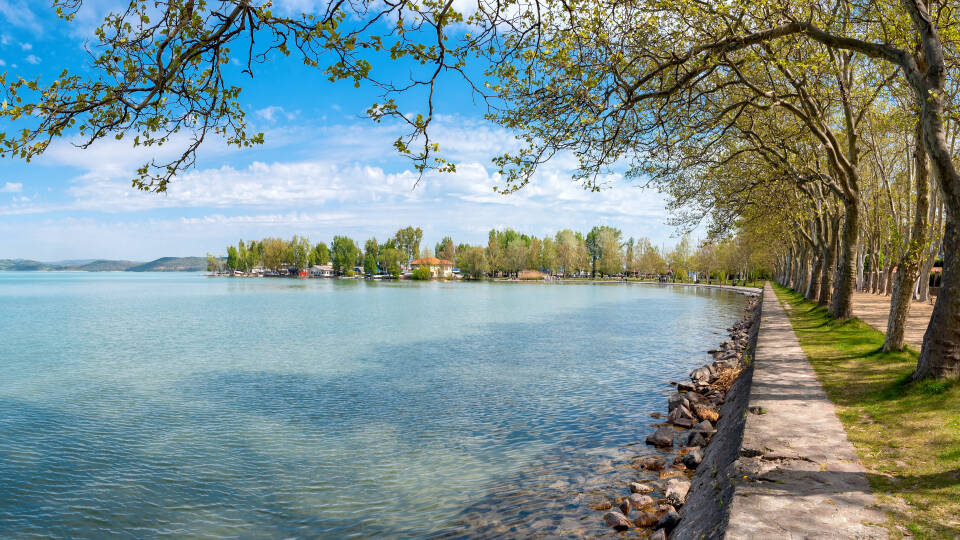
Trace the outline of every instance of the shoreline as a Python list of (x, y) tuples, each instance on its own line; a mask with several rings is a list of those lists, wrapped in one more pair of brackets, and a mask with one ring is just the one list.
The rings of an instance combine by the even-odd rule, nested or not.
[(725, 290), (758, 297), (762, 296), (762, 288), (743, 286), (722, 285), (695, 283), (677, 283), (669, 282), (665, 283), (651, 282), (636, 282), (643, 284), (650, 284), (672, 286), (679, 286), (716, 289)]
[[(719, 349), (707, 351), (715, 361), (696, 368), (690, 373), (690, 382), (669, 382), (677, 387), (668, 400), (668, 414), (652, 413), (652, 417), (665, 419), (645, 441), (655, 451), (636, 457), (640, 478), (628, 481), (623, 497), (616, 498), (617, 504), (604, 508), (603, 522), (616, 532), (637, 529), (649, 531), (651, 539), (718, 537), (727, 527), (734, 488), (733, 483), (721, 484), (719, 479), (728, 478), (739, 455), (752, 379), (753, 365), (752, 360), (758, 338), (763, 295), (744, 287), (722, 287), (751, 297), (743, 315), (728, 331), (730, 338), (722, 343)], [(721, 287), (716, 285), (685, 284), (692, 286)]]
[(760, 296), (763, 288), (755, 287), (700, 283), (666, 282), (647, 280), (572, 278), (554, 280), (501, 278), (473, 279), (462, 278), (417, 280), (409, 278), (397, 278), (390, 276), (380, 276), (373, 278), (369, 278), (361, 276), (334, 276), (312, 277), (280, 276), (264, 276), (250, 275), (238, 276), (207, 273), (202, 273), (203, 277), (220, 278), (314, 280), (386, 281), (399, 282), (478, 283), (482, 282), (520, 284), (555, 285), (575, 284), (594, 285), (600, 284), (609, 285), (648, 285), (705, 288), (724, 290), (754, 296)]

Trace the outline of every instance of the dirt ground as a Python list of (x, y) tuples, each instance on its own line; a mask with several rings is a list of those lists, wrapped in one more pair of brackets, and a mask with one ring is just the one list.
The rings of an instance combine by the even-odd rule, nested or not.
[[(890, 306), (890, 297), (864, 293), (854, 293), (854, 315), (884, 333), (887, 328), (887, 323)], [(905, 340), (907, 344), (918, 349), (921, 347), (923, 339), (933, 308), (933, 304), (928, 303), (912, 302), (905, 330)]]

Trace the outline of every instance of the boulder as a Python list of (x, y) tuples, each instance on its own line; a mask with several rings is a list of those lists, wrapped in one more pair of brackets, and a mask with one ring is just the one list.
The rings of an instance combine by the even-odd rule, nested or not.
[(711, 364), (715, 373), (718, 373), (725, 370), (733, 367), (732, 362), (725, 360), (718, 360)]
[(641, 465), (642, 468), (653, 471), (660, 471), (664, 469), (666, 465), (665, 459), (661, 457), (647, 457), (642, 460)]
[(694, 414), (686, 407), (681, 405), (671, 411), (667, 418), (667, 421), (673, 424), (682, 426), (683, 427), (691, 427), (696, 423)]
[(713, 425), (709, 420), (704, 420), (693, 426), (692, 431), (695, 431), (703, 433), (706, 436), (714, 434), (716, 430)]
[(609, 510), (613, 508), (613, 504), (608, 500), (602, 498), (597, 503), (589, 505), (590, 509), (601, 511)]
[(660, 529), (655, 532), (655, 533), (648, 537), (649, 540), (667, 540), (667, 537), (665, 532), (664, 529)]
[(689, 480), (677, 478), (668, 480), (665, 491), (664, 501), (675, 507), (683, 506), (691, 485)]
[(661, 532), (665, 532), (667, 534), (675, 528), (680, 523), (680, 515), (675, 511), (669, 511), (660, 518), (656, 524), (656, 528)]
[(657, 515), (658, 519), (664, 515), (669, 512), (675, 512), (676, 510), (674, 507), (664, 502), (658, 503)]
[(692, 431), (689, 435), (686, 442), (686, 446), (694, 446), (699, 447), (706, 446), (707, 440), (701, 432), (697, 431)]
[(619, 511), (612, 511), (605, 513), (603, 518), (606, 525), (619, 531), (624, 531), (632, 527), (633, 523)]
[(629, 499), (623, 499), (618, 506), (621, 512), (625, 516), (629, 516), (632, 507)]
[(629, 486), (631, 492), (637, 494), (644, 494), (652, 492), (653, 488), (645, 484), (640, 483), (636, 482), (632, 482)]
[(701, 367), (692, 371), (690, 375), (691, 380), (695, 383), (705, 383), (709, 381), (711, 374), (709, 368), (705, 367)]
[(689, 402), (686, 397), (678, 393), (673, 393), (668, 399), (668, 411), (672, 412), (673, 411), (680, 406), (689, 406)]
[(690, 469), (695, 469), (702, 463), (704, 456), (703, 450), (699, 447), (695, 447), (684, 455), (682, 461), (685, 466)]
[(677, 389), (678, 391), (687, 392), (691, 392), (695, 390), (695, 386), (691, 383), (685, 382), (681, 382), (677, 384)]
[(658, 447), (673, 447), (673, 439), (674, 433), (672, 429), (668, 427), (663, 426), (658, 428), (655, 432), (647, 437), (646, 443)]
[(654, 504), (655, 501), (650, 496), (638, 493), (633, 493), (627, 499), (630, 503), (632, 507), (639, 510), (640, 509)]
[(638, 516), (633, 520), (637, 527), (651, 527), (657, 523), (658, 519), (656, 515), (651, 513), (645, 512), (640, 512)]

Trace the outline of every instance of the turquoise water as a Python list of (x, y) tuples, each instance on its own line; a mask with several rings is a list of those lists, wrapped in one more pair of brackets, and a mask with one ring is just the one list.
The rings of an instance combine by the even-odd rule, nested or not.
[(196, 274), (110, 274), (0, 273), (0, 536), (268, 538), (589, 535), (605, 532), (598, 513), (587, 506), (603, 493), (622, 491), (631, 474), (630, 458), (650, 450), (641, 444), (670, 390), (665, 381), (683, 378), (740, 314), (746, 299), (730, 292), (633, 284), (382, 283), (357, 281), (207, 278)]

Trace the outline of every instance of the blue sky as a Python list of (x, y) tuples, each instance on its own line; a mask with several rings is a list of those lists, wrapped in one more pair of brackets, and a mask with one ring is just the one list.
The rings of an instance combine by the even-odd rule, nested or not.
[[(674, 244), (673, 230), (665, 224), (664, 200), (656, 193), (615, 178), (602, 193), (586, 192), (569, 179), (573, 164), (569, 156), (558, 157), (542, 168), (530, 185), (516, 195), (496, 195), (491, 188), (499, 182), (489, 159), (516, 146), (511, 134), (483, 120), (483, 112), (463, 85), (448, 81), (441, 87), (440, 113), (432, 136), (440, 143), (444, 156), (457, 164), (456, 174), (428, 174), (417, 187), (410, 163), (397, 156), (390, 144), (401, 132), (399, 126), (374, 124), (361, 115), (377, 98), (371, 89), (355, 90), (351, 83), (330, 83), (319, 69), (306, 68), (297, 60), (280, 60), (256, 67), (254, 79), (238, 75), (234, 82), (244, 88), (241, 99), (253, 127), (267, 134), (265, 146), (237, 151), (215, 141), (202, 147), (197, 168), (175, 179), (167, 194), (141, 193), (129, 186), (135, 169), (152, 158), (169, 156), (178, 149), (176, 143), (162, 150), (138, 148), (111, 139), (82, 151), (66, 140), (56, 141), (42, 157), (28, 164), (10, 158), (0, 162), (0, 257), (51, 260), (86, 258), (118, 258), (138, 260), (223, 252), (225, 244), (258, 237), (304, 235), (315, 241), (329, 241), (336, 234), (347, 234), (360, 241), (372, 236), (383, 239), (405, 225), (422, 226), (427, 246), (450, 234), (456, 242), (485, 243), (488, 229), (509, 227), (540, 236), (568, 227), (585, 231), (597, 223), (619, 227), (626, 237), (646, 236), (661, 246)], [(92, 31), (107, 9), (126, 2), (114, 0), (86, 0), (74, 24), (57, 20), (44, 0), (0, 0), (0, 70), (27, 78), (41, 76), (44, 82), (65, 68), (75, 71), (85, 70), (84, 42), (92, 39)], [(279, 0), (278, 9), (294, 10), (308, 8), (311, 0)]]

